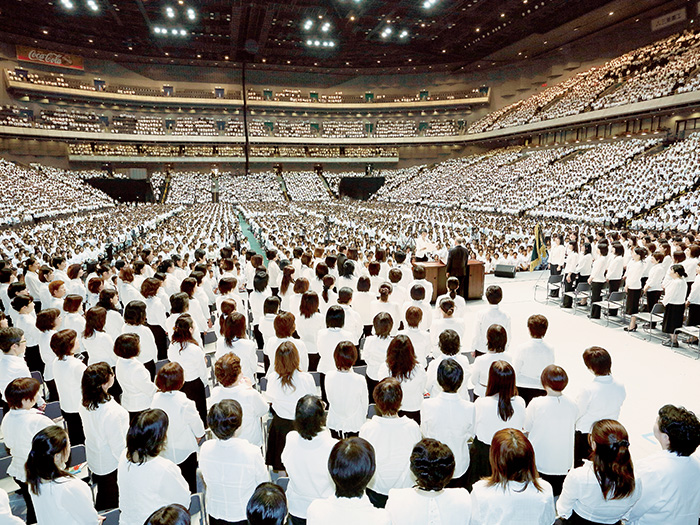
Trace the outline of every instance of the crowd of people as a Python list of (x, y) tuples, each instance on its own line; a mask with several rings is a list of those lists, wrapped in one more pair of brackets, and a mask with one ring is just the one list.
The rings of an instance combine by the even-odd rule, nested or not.
[(295, 201), (309, 201), (326, 202), (330, 200), (330, 195), (327, 187), (320, 175), (312, 171), (285, 171), (283, 177), (287, 192), (290, 198)]

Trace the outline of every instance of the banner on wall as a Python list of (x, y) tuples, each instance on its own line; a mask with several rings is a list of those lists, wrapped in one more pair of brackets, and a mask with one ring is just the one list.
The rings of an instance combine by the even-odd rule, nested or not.
[(40, 64), (78, 70), (84, 70), (83, 58), (75, 55), (18, 45), (16, 47), (17, 60)]

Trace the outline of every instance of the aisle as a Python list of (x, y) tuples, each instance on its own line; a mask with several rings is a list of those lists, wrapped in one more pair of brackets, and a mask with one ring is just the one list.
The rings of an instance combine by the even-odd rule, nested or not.
[(268, 262), (263, 248), (255, 237), (252, 231), (248, 222), (243, 218), (242, 214), (239, 213), (238, 216), (239, 225), (243, 234), (249, 242), (250, 248), (253, 251), (263, 256), (263, 262), (266, 267)]

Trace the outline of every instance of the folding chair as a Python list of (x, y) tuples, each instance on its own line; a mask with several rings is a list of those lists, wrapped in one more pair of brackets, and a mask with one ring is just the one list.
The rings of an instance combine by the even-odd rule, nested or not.
[[(683, 326), (675, 330), (676, 335), (681, 333), (690, 337), (700, 339), (700, 324), (695, 326)], [(700, 348), (697, 354), (696, 359), (700, 358)], [(689, 348), (692, 348), (691, 344), (687, 344)]]
[(156, 362), (155, 366), (156, 374), (158, 373), (163, 366), (169, 362), (169, 360), (168, 359), (164, 359)]
[(622, 310), (624, 307), (623, 300), (625, 296), (625, 292), (619, 291), (610, 293), (610, 294), (607, 300), (599, 301), (592, 304), (600, 307), (605, 316), (606, 320), (606, 326), (608, 326), (610, 319), (610, 312), (613, 310)]
[(266, 391), (268, 381), (266, 377), (261, 377), (259, 381), (260, 391), (262, 392)]
[(376, 404), (373, 403), (368, 405), (368, 407), (367, 418), (370, 419), (376, 415), (378, 415), (377, 411)]
[(641, 312), (634, 315), (638, 322), (642, 322), (648, 324), (646, 330), (643, 325), (641, 329), (648, 334), (648, 339), (650, 342), (653, 334), (652, 324), (657, 323), (662, 323), (664, 315), (665, 309), (664, 305), (661, 303), (656, 303), (652, 308), (651, 312)]
[(360, 375), (365, 376), (366, 376), (367, 366), (365, 365), (361, 365), (363, 366), (357, 366), (353, 367), (354, 372)]
[(192, 523), (195, 523), (196, 518), (200, 525), (207, 525), (207, 517), (206, 512), (204, 506), (203, 496), (201, 493), (191, 494), (191, 499), (190, 503), (189, 512), (192, 519)]
[(100, 525), (119, 525), (120, 511), (119, 509), (112, 509), (112, 510), (99, 514), (104, 519)]
[(591, 285), (586, 282), (579, 282), (574, 290), (569, 292), (565, 292), (565, 296), (572, 298), (574, 311), (574, 315), (576, 314), (579, 306), (579, 302), (583, 299), (588, 299), (591, 294)]
[(316, 371), (312, 372), (310, 372), (310, 373), (314, 379), (316, 386), (320, 388), (321, 382), (320, 372)]
[(59, 401), (54, 401), (46, 404), (45, 408), (44, 413), (47, 417), (55, 422), (60, 419), (62, 419), (62, 415)]
[(282, 490), (286, 492), (287, 489), (290, 481), (290, 477), (280, 477), (276, 480), (275, 484), (277, 484)]
[(34, 371), (30, 372), (32, 378), (36, 380), (40, 383), (41, 392), (44, 399), (46, 399), (47, 395), (47, 391), (45, 383), (42, 375), (41, 372), (37, 371)]

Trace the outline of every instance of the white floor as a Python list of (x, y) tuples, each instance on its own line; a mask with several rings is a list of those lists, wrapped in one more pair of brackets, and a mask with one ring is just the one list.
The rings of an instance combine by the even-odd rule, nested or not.
[[(697, 346), (691, 351), (680, 349), (687, 354), (676, 353), (670, 348), (662, 346), (659, 340), (645, 341), (641, 331), (634, 335), (624, 332), (621, 325), (612, 324), (607, 328), (604, 321), (592, 321), (581, 311), (576, 315), (552, 302), (548, 305), (534, 301), (534, 288), (538, 274), (519, 274), (516, 279), (499, 278), (487, 276), (486, 285), (497, 284), (502, 287), (504, 296), (501, 308), (511, 315), (512, 324), (511, 348), (529, 337), (526, 323), (529, 316), (536, 313), (544, 314), (549, 319), (549, 329), (545, 339), (556, 349), (556, 362), (567, 371), (570, 383), (564, 393), (575, 399), (580, 389), (593, 378), (583, 363), (582, 354), (585, 349), (594, 345), (603, 347), (611, 353), (613, 364), (613, 376), (625, 385), (628, 394), (619, 419), (629, 432), (633, 459), (643, 458), (659, 449), (651, 432), (659, 408), (667, 403), (684, 406), (700, 416), (700, 398), (698, 387), (700, 380), (700, 361), (695, 359)], [(473, 312), (486, 307), (486, 301), (470, 301), (467, 306)], [(537, 297), (543, 301), (543, 291)], [(474, 330), (468, 321), (468, 330)]]

